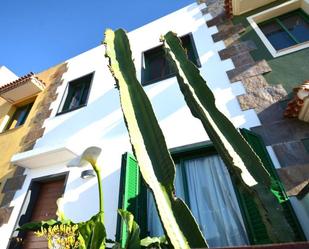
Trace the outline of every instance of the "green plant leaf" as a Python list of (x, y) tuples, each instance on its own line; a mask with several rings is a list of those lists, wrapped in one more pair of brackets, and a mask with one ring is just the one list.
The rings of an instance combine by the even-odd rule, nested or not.
[(78, 230), (80, 234), (80, 241), (82, 241), (82, 246), (84, 246), (79, 248), (81, 249), (83, 248), (88, 249), (103, 249), (105, 248), (105, 244), (106, 234), (104, 223), (104, 213), (100, 212), (94, 216), (89, 220), (85, 222), (78, 223)]
[(118, 209), (118, 213), (119, 213), (123, 221), (125, 222), (127, 230), (127, 235), (128, 233), (127, 239), (125, 243), (125, 249), (139, 249), (140, 247), (140, 229), (138, 225), (134, 220), (134, 216), (129, 211)]
[[(35, 222), (30, 222), (23, 225), (16, 229), (18, 231), (37, 231), (41, 229), (41, 227), (45, 228), (56, 225), (63, 224), (61, 222), (54, 219), (49, 219), (51, 220)], [(68, 222), (64, 224), (71, 224), (71, 222), (70, 221), (66, 221)]]
[(201, 76), (198, 69), (188, 58), (182, 46), (179, 38), (173, 32), (168, 32), (163, 38), (165, 47), (170, 59), (175, 65), (178, 83), (187, 104), (190, 109), (193, 116), (200, 119), (206, 131), (214, 145), (217, 151), (225, 163), (232, 177), (241, 191), (245, 191), (250, 193), (258, 207), (264, 223), (267, 229), (269, 235), (273, 242), (284, 242), (293, 241), (293, 232), (285, 218), (283, 210), (278, 201), (271, 191), (271, 185), (272, 179), (262, 163), (260, 159), (243, 137), (236, 129), (227, 117), (218, 110), (215, 103), (215, 97), (205, 81)]
[(142, 245), (140, 246), (146, 247), (151, 246), (153, 244), (159, 245), (162, 244), (167, 244), (167, 241), (165, 236), (160, 236), (162, 237), (147, 237), (141, 240), (140, 244)]
[[(129, 135), (133, 151), (138, 163), (143, 178), (153, 193), (159, 215), (166, 234), (169, 240), (175, 249), (183, 249), (190, 248), (207, 247), (207, 244), (195, 220), (187, 206), (178, 198), (174, 194), (175, 165), (167, 148), (163, 134), (160, 128), (149, 100), (140, 83), (138, 82), (128, 39), (124, 30), (120, 29), (114, 32), (110, 30), (105, 31), (105, 39), (106, 55), (109, 59), (110, 70), (116, 81), (116, 85), (119, 90), (121, 105)], [(181, 220), (174, 217), (181, 217), (183, 221), (181, 227), (177, 221)]]

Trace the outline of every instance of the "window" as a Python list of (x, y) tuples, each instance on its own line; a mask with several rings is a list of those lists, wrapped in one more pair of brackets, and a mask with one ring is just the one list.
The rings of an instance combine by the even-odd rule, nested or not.
[(24, 124), (28, 116), (33, 105), (33, 102), (24, 105), (16, 107), (16, 109), (13, 115), (7, 124), (4, 130), (8, 130), (16, 128)]
[[(142, 83), (143, 85), (147, 85), (173, 76), (175, 75), (175, 70), (170, 62), (166, 56), (163, 46), (159, 46), (145, 52), (144, 53), (144, 59), (145, 67), (143, 68)], [(180, 38), (183, 46), (186, 50), (189, 58), (196, 66), (200, 66), (192, 35), (191, 33)]]
[(84, 106), (86, 106), (88, 99), (91, 84), (93, 76), (93, 73), (87, 75), (77, 79), (70, 82), (69, 82), (60, 106), (60, 110), (58, 114), (66, 113), (80, 108)]
[[(187, 204), (191, 210), (208, 242), (211, 247), (233, 246), (247, 244), (264, 244), (271, 243), (270, 239), (257, 207), (251, 195), (240, 192), (232, 181), (228, 171), (223, 162), (212, 146), (205, 146), (183, 151), (177, 148), (177, 154), (172, 152), (172, 155), (176, 165), (176, 174), (175, 185), (176, 195), (182, 198)], [(152, 196), (145, 188), (142, 179), (139, 174), (139, 169), (135, 159), (131, 154), (126, 154), (123, 161), (120, 180), (119, 207), (128, 210), (134, 214), (136, 221), (140, 224), (142, 237), (163, 235), (163, 231), (157, 213)], [(301, 241), (305, 239), (302, 229), (297, 219), (274, 167), (263, 142), (259, 136), (248, 130), (242, 128), (241, 132), (245, 138), (255, 151), (260, 157), (265, 167), (273, 178), (272, 188), (280, 199), (280, 203), (289, 222), (296, 235), (296, 241)], [(118, 239), (121, 237), (124, 241), (126, 236), (125, 227), (118, 219), (117, 233)]]
[[(230, 176), (220, 157), (216, 154), (211, 155), (184, 157), (176, 161), (176, 174), (175, 185), (176, 195), (184, 200), (192, 212), (198, 224), (208, 243), (212, 247), (232, 246), (248, 244), (246, 231), (236, 196)], [(160, 223), (152, 196), (150, 192), (147, 200), (148, 222), (148, 228), (151, 236), (162, 236), (164, 233)]]
[(309, 2), (302, 0), (288, 0), (280, 4), (255, 14), (251, 16), (247, 17), (248, 22), (264, 44), (266, 48), (274, 58), (298, 51), (309, 47), (309, 18), (308, 14), (309, 6)]
[(309, 19), (308, 15), (301, 10), (297, 10), (274, 18), (261, 23), (259, 25), (260, 28), (269, 41), (276, 50), (284, 49), (304, 42), (309, 41)]

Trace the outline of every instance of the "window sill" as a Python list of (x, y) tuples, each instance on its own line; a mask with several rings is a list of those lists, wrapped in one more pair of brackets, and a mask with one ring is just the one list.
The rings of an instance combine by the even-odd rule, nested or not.
[(17, 131), (17, 130), (22, 128), (24, 125), (20, 125), (20, 126), (6, 130), (0, 132), (0, 136), (3, 135), (4, 135)]
[[(154, 79), (146, 81), (142, 81), (142, 86), (147, 86), (152, 84), (157, 83), (164, 80), (171, 78), (176, 76), (176, 73), (173, 73), (166, 75), (159, 78)], [(194, 64), (198, 69), (202, 67), (200, 62), (198, 59), (197, 64)]]
[(82, 108), (88, 105), (86, 104), (80, 106), (64, 111), (59, 112), (55, 115), (58, 116), (69, 113), (69, 112), (73, 112), (74, 111)]
[(146, 81), (144, 81), (142, 82), (142, 86), (147, 86), (152, 84), (157, 83), (164, 80), (171, 78), (176, 76), (176, 73), (171, 73), (173, 74), (166, 75), (159, 78), (154, 79)]

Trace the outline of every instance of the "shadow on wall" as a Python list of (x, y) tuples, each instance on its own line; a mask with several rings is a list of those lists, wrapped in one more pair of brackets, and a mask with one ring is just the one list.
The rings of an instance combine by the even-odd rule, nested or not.
[[(103, 139), (108, 139), (128, 134), (123, 120), (123, 116), (120, 107), (119, 93), (117, 89), (111, 89), (95, 101), (91, 102), (85, 107), (76, 111), (64, 114), (70, 116), (57, 126), (45, 133), (41, 142), (43, 143), (54, 144), (59, 143), (61, 144), (72, 138), (74, 139), (85, 138), (90, 141), (99, 141)], [(162, 120), (183, 107), (185, 104), (182, 97), (180, 99), (178, 94), (174, 94), (179, 92), (175, 77), (171, 82), (165, 85), (166, 81), (155, 84), (148, 87), (149, 91), (153, 90), (157, 92), (155, 88), (163, 88), (163, 90), (155, 94), (151, 99), (156, 113), (159, 120)], [(62, 118), (61, 115), (54, 118)], [(177, 98), (170, 98), (173, 96), (177, 96)], [(173, 100), (168, 102), (167, 100)]]
[[(43, 146), (67, 143), (71, 138), (74, 142), (79, 140), (95, 141), (117, 137), (127, 134), (119, 104), (119, 95), (117, 89), (112, 89), (102, 94), (101, 97), (92, 102), (89, 102), (87, 106), (78, 110), (54, 117), (49, 121), (52, 123), (54, 119), (59, 119), (52, 124), (49, 130), (45, 132), (44, 136), (38, 143)], [(221, 61), (217, 53), (218, 45), (213, 43), (211, 35), (211, 30), (207, 29), (203, 21), (197, 29), (192, 31), (197, 40), (200, 58), (203, 58), (201, 74), (207, 80), (210, 87), (215, 90), (223, 90), (229, 88), (228, 79), (225, 72), (230, 65)], [(175, 77), (146, 87), (145, 86), (153, 104), (154, 110), (160, 122), (167, 118), (182, 108), (186, 106), (183, 97), (178, 88)], [(229, 100), (224, 100), (224, 104), (229, 112), (235, 114), (231, 111), (235, 109), (236, 98)], [(191, 6), (187, 11), (193, 11), (200, 6)], [(95, 73), (93, 82), (98, 85)], [(203, 18), (201, 13), (194, 18)], [(184, 129), (191, 129), (184, 124)], [(176, 119), (175, 124), (181, 125)], [(160, 88), (164, 89), (161, 91), (156, 91)], [(207, 43), (209, 46), (202, 46)], [(217, 63), (222, 63), (219, 67)]]
[(103, 132), (104, 135), (107, 131), (116, 133), (115, 130), (119, 133), (121, 133), (121, 128), (123, 125), (116, 121), (112, 122), (111, 127), (102, 126), (106, 129), (99, 130), (94, 134), (93, 128), (92, 130), (90, 126), (100, 121), (104, 122), (103, 118), (107, 118), (111, 115), (120, 110), (118, 100), (118, 91), (115, 89), (111, 89), (102, 96), (96, 100), (92, 102), (88, 103), (88, 105), (78, 110), (67, 113), (54, 117), (55, 118), (63, 119), (63, 122), (46, 132), (41, 142), (50, 144), (60, 143), (60, 144), (74, 136), (78, 136), (81, 131), (85, 132), (85, 128), (88, 132), (88, 136), (87, 139), (91, 140), (91, 138), (100, 140)]
[[(96, 177), (88, 179), (77, 178), (71, 182), (67, 184), (64, 197), (65, 202), (64, 207), (64, 212), (66, 216), (76, 222), (83, 221), (88, 219), (99, 211), (98, 186)], [(107, 176), (103, 178), (102, 183), (103, 183), (104, 203), (104, 212), (106, 213), (105, 220), (105, 224), (109, 238), (114, 239), (116, 229), (117, 217), (118, 201), (120, 170), (118, 170)], [(104, 171), (104, 165), (102, 169)]]

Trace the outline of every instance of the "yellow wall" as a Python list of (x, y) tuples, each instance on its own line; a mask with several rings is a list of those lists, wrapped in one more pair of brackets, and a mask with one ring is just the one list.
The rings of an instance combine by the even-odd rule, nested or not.
[(232, 1), (233, 7), (233, 14), (236, 15), (240, 15), (247, 12), (275, 1), (277, 0), (234, 0)]
[[(10, 163), (12, 156), (17, 153), (23, 151), (23, 145), (22, 143), (23, 139), (28, 133), (31, 127), (31, 121), (34, 116), (38, 113), (43, 102), (46, 103), (44, 97), (47, 96), (48, 91), (48, 87), (56, 78), (58, 72), (62, 65), (58, 65), (41, 73), (36, 75), (36, 76), (46, 84), (45, 90), (38, 95), (24, 124), (14, 129), (8, 130), (0, 133), (0, 183), (1, 181), (0, 190), (0, 204), (3, 198), (2, 189), (5, 183), (5, 180), (13, 175), (15, 170), (15, 166)], [(8, 119), (7, 115), (11, 116), (15, 112), (15, 107), (0, 97), (0, 128), (2, 131), (1, 126), (6, 119)]]
[[(14, 171), (14, 167), (10, 163), (11, 158), (13, 155), (21, 150), (21, 140), (27, 132), (29, 128), (29, 123), (33, 115), (35, 115), (35, 108), (38, 101), (36, 100), (28, 117), (24, 125), (21, 126), (14, 129), (8, 130), (0, 133), (0, 183), (1, 181), (0, 192), (5, 182), (5, 179), (13, 175)], [(3, 99), (1, 97), (0, 102), (0, 125), (5, 121), (7, 115), (11, 116), (14, 112), (14, 107)], [(2, 199), (2, 193), (0, 196), (0, 203)]]

